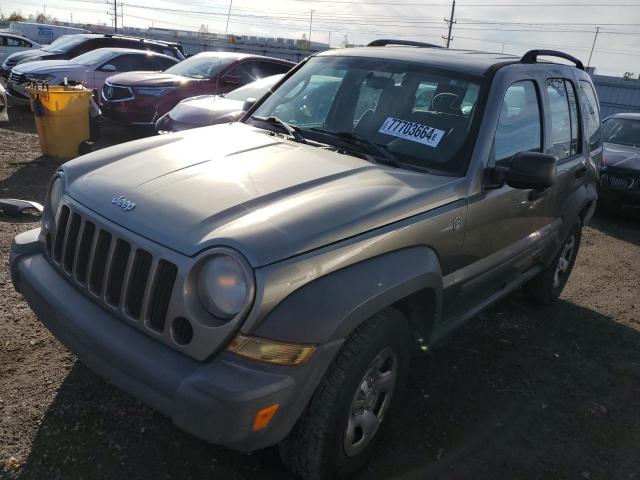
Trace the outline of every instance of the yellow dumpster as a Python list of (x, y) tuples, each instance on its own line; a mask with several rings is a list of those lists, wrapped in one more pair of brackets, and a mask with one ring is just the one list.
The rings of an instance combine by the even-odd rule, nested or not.
[(89, 116), (92, 91), (81, 86), (61, 86), (31, 85), (27, 89), (31, 97), (31, 103), (41, 147), (43, 154), (57, 157), (63, 159), (69, 159), (77, 156), (79, 145), (90, 138)]

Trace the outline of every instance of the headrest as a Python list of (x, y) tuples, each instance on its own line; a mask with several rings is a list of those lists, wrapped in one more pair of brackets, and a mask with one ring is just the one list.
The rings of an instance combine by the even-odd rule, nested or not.
[(394, 80), (390, 77), (385, 77), (372, 75), (367, 78), (366, 82), (366, 86), (375, 89), (381, 89), (385, 90), (394, 86), (395, 85)]

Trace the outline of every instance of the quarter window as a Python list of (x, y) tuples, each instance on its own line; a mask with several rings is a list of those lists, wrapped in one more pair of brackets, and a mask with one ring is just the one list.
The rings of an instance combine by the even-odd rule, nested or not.
[(507, 90), (504, 97), (494, 142), (494, 156), (496, 164), (509, 164), (515, 154), (525, 151), (541, 151), (541, 124), (538, 94), (533, 81), (526, 80), (514, 83)]

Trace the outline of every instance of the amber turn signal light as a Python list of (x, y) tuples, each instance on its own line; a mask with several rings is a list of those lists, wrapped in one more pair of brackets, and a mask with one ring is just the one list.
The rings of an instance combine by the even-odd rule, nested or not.
[(278, 409), (280, 404), (275, 404), (259, 411), (256, 415), (252, 427), (252, 431), (256, 432), (266, 428)]

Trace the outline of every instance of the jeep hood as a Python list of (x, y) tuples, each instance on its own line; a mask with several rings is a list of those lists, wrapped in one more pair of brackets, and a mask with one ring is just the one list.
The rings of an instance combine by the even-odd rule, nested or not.
[(624, 145), (611, 143), (604, 143), (603, 162), (603, 166), (620, 168), (624, 169), (640, 171), (640, 148), (638, 147)]
[[(95, 152), (65, 164), (68, 195), (107, 219), (169, 248), (190, 256), (212, 246), (225, 245), (241, 251), (255, 268), (359, 234), (458, 199), (463, 193), (449, 186), (456, 178), (423, 174), (375, 165), (364, 160), (316, 147), (293, 142), (241, 123), (208, 127), (136, 141)], [(111, 202), (121, 196), (136, 204), (134, 209), (125, 210)]]

